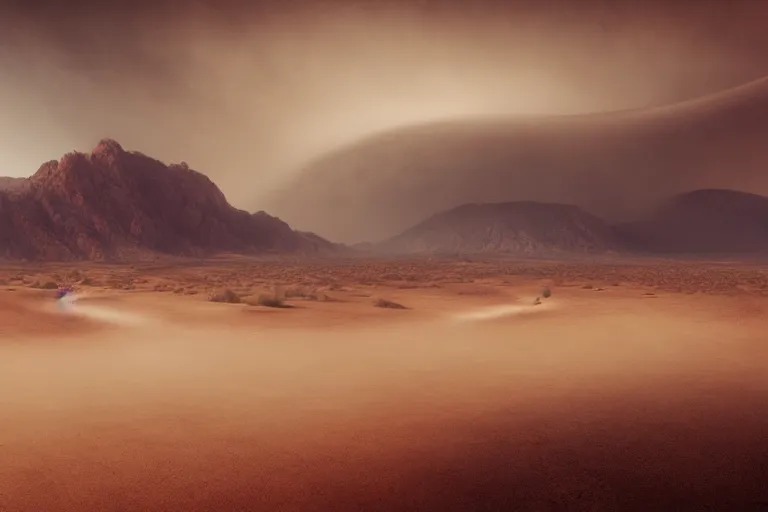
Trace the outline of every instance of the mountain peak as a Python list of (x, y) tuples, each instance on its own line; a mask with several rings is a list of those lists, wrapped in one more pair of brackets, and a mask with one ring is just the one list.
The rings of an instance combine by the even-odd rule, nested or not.
[(123, 148), (118, 142), (113, 139), (109, 138), (101, 139), (97, 146), (92, 150), (92, 154), (95, 155), (106, 154), (119, 155), (125, 152)]
[(380, 248), (389, 252), (411, 253), (416, 252), (447, 253), (501, 253), (527, 255), (567, 252), (584, 253), (605, 252), (618, 249), (611, 230), (603, 221), (573, 205), (521, 201), (497, 203), (468, 203), (437, 214), (381, 244)]
[(127, 259), (139, 254), (162, 253), (176, 255), (199, 255), (221, 251), (236, 252), (312, 252), (334, 248), (332, 243), (294, 231), (287, 223), (265, 213), (252, 215), (230, 205), (221, 191), (208, 177), (184, 165), (168, 165), (137, 152), (127, 151), (113, 139), (103, 139), (91, 153), (70, 152), (57, 161), (48, 161), (33, 175), (24, 191), (4, 199), (0, 207), (0, 224), (4, 231), (0, 240), (0, 254), (12, 258), (39, 259)]

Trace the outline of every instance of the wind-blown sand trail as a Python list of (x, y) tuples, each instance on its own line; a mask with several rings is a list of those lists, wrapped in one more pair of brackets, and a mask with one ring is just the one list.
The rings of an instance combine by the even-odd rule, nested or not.
[(508, 295), (451, 296), (436, 290), (394, 290), (391, 297), (412, 307), (408, 310), (381, 310), (352, 295), (337, 303), (307, 303), (285, 310), (208, 303), (198, 299), (152, 293), (129, 293), (90, 297), (78, 303), (83, 315), (61, 315), (47, 308), (45, 299), (21, 291), (0, 293), (3, 326), (0, 359), (0, 511), (204, 511), (597, 510), (759, 510), (759, 501), (768, 501), (768, 350), (764, 299), (674, 294), (647, 297), (636, 291), (556, 290), (552, 301), (533, 307), (526, 298), (518, 302)]

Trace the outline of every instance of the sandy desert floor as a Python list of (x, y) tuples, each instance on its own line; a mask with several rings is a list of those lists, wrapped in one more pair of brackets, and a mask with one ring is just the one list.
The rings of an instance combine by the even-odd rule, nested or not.
[[(370, 261), (294, 263), (225, 259), (209, 262), (135, 265), (7, 266), (0, 270), (0, 511), (331, 511), (768, 510), (768, 269), (757, 264), (653, 262)], [(55, 308), (51, 287), (64, 283), (75, 285), (81, 297), (75, 314), (62, 314)], [(226, 288), (241, 299), (236, 305), (208, 301)], [(284, 299), (289, 308), (264, 307), (260, 295)], [(379, 298), (402, 304), (406, 309), (374, 307)], [(533, 305), (545, 286), (553, 295)]]

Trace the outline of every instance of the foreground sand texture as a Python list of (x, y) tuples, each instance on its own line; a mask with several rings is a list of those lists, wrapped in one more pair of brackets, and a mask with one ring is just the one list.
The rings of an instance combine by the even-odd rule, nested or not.
[[(7, 266), (0, 271), (0, 412), (0, 511), (186, 511), (299, 510), (303, 511), (420, 510), (757, 510), (768, 501), (768, 373), (764, 370), (768, 359), (768, 269), (756, 264), (653, 261), (559, 262), (433, 261), (290, 263), (232, 258), (200, 264)], [(84, 298), (78, 305), (86, 314), (68, 317), (55, 312), (47, 282), (75, 283)], [(276, 292), (291, 308), (267, 308), (247, 298)], [(243, 299), (241, 304), (211, 303), (207, 297), (227, 288)], [(408, 309), (376, 308), (377, 298), (400, 303)], [(552, 296), (532, 305), (544, 286), (551, 287)]]

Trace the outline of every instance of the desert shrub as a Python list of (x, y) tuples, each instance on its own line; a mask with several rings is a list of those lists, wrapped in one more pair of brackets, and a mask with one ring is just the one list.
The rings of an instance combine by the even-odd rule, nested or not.
[[(282, 294), (286, 299), (294, 298), (312, 300), (316, 300), (316, 295), (312, 292), (300, 287), (291, 287), (286, 289)], [(279, 297), (277, 289), (275, 293)]]
[(283, 300), (279, 297), (275, 295), (262, 294), (258, 296), (256, 303), (258, 305), (266, 307), (279, 308), (284, 308), (288, 307)]
[(375, 307), (393, 309), (409, 309), (404, 305), (382, 298), (380, 298), (375, 301), (374, 305)]
[(542, 292), (542, 297), (546, 299), (551, 297), (552, 294), (551, 291), (549, 287), (545, 287)]
[(283, 295), (286, 299), (300, 299), (308, 301), (327, 302), (332, 302), (335, 300), (326, 294), (315, 289), (310, 289), (298, 287), (292, 287), (287, 289), (286, 289)]
[(240, 297), (234, 292), (232, 290), (226, 289), (221, 292), (210, 297), (210, 301), (213, 302), (223, 303), (238, 304), (242, 302)]

